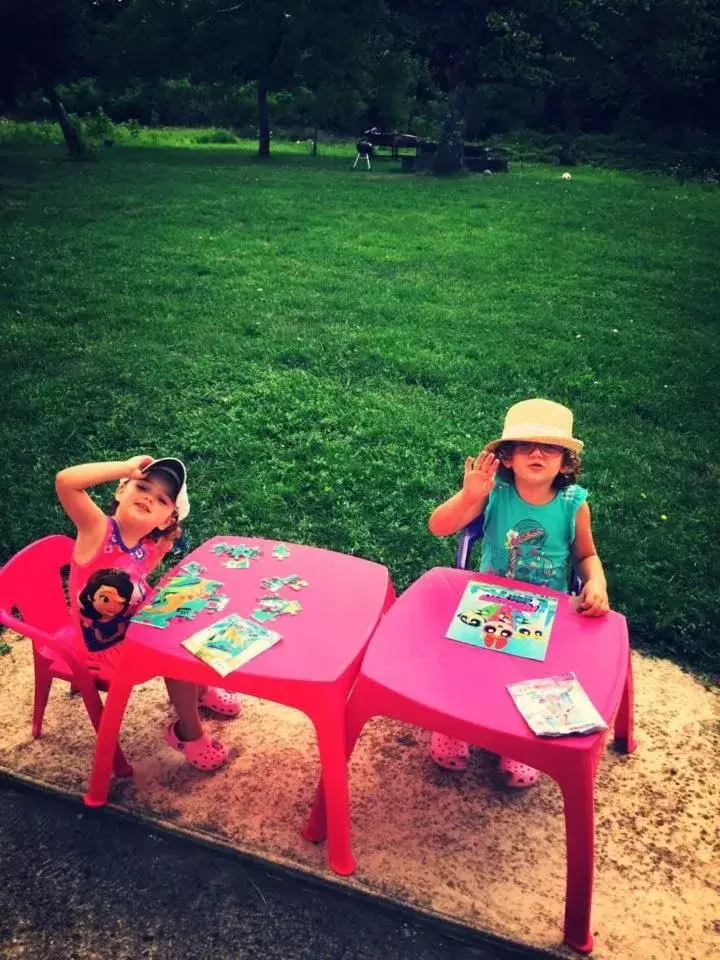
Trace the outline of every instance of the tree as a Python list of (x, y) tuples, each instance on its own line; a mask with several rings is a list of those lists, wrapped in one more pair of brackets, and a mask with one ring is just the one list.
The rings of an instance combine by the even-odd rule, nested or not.
[(330, 120), (346, 130), (348, 117), (359, 118), (363, 114), (365, 126), (379, 125), (386, 128), (407, 120), (406, 104), (408, 91), (414, 80), (414, 63), (406, 50), (401, 46), (383, 21), (383, 11), (378, 3), (358, 3), (339, 8), (335, 5), (331, 30), (322, 30), (304, 46), (298, 68), (303, 84), (313, 93), (313, 113), (316, 125)]
[(60, 0), (39, 0), (34, 4), (19, 4), (10, 0), (0, 0), (0, 97), (7, 104), (13, 104), (20, 94), (41, 89), (51, 105), (62, 130), (70, 155), (79, 156), (83, 149), (79, 135), (70, 120), (56, 89), (58, 82), (71, 76), (76, 65), (80, 11), (77, 4), (65, 3)]
[(31, 3), (21, 3), (16, 0), (0, 0), (0, 101), (12, 106), (20, 95), (40, 89), (50, 104), (61, 128), (68, 150), (73, 157), (83, 154), (83, 146), (79, 132), (72, 123), (58, 92), (58, 86), (84, 74), (92, 74), (95, 66), (93, 50), (98, 39), (107, 26), (131, 0), (35, 0)]
[(715, 111), (711, 108), (718, 92), (720, 39), (720, 0), (594, 0), (549, 0), (540, 11), (545, 60), (548, 68), (549, 119), (563, 127), (571, 139), (583, 126), (593, 129), (603, 122), (635, 126), (643, 117), (655, 126), (674, 124), (681, 127), (710, 123)]
[(380, 13), (379, 0), (136, 0), (123, 19), (123, 32), (132, 60), (146, 75), (187, 73), (196, 80), (238, 84), (253, 82), (257, 88), (258, 152), (261, 157), (270, 156), (270, 129), (269, 92), (309, 87), (315, 94), (314, 114), (341, 104), (349, 99), (341, 93), (360, 81), (361, 49)]
[(531, 16), (535, 6), (531, 0), (491, 0), (481, 4), (474, 0), (456, 0), (451, 4), (438, 0), (387, 0), (389, 15), (395, 18), (408, 39), (414, 54), (427, 61), (438, 84), (447, 94), (447, 112), (438, 149), (433, 160), (433, 172), (441, 176), (457, 172), (462, 168), (465, 112), (468, 90), (483, 83), (521, 79), (536, 80), (541, 70), (541, 39), (533, 28)]

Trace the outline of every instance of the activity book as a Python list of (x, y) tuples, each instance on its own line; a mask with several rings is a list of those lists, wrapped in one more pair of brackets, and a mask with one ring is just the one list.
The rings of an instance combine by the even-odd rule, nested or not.
[(508, 684), (507, 688), (521, 714), (537, 736), (555, 737), (571, 734), (588, 734), (604, 730), (608, 727), (572, 671), (565, 674)]
[(235, 614), (231, 614), (194, 634), (182, 642), (183, 646), (224, 677), (253, 658), (271, 647), (281, 639), (281, 635)]
[(451, 639), (508, 654), (540, 661), (545, 659), (557, 605), (556, 598), (534, 594), (530, 592), (471, 580), (466, 586), (465, 591), (446, 634)]

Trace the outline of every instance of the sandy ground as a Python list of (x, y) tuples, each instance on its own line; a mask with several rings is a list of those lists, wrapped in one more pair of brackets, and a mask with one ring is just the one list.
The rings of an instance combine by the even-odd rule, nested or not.
[[(477, 750), (465, 775), (442, 771), (427, 759), (425, 731), (378, 718), (367, 726), (351, 761), (350, 778), (354, 849), (359, 867), (350, 885), (509, 940), (565, 955), (561, 942), (565, 873), (564, 832), (561, 797), (555, 783), (546, 777), (531, 791), (517, 793), (500, 790), (492, 755)], [(598, 774), (596, 883), (593, 914), (594, 958), (703, 960), (720, 956), (720, 706), (717, 695), (671, 664), (634, 654), (638, 751), (630, 757), (607, 751)], [(232, 721), (210, 719), (207, 727), (232, 750), (229, 766), (210, 776), (191, 769), (161, 739), (170, 714), (162, 680), (136, 688), (125, 718), (121, 744), (136, 768), (132, 781), (114, 781), (110, 802), (169, 826), (207, 835), (238, 850), (329, 878), (323, 847), (308, 843), (299, 835), (313, 796), (319, 768), (312, 728), (305, 716), (273, 703), (247, 698), (242, 717)], [(80, 796), (84, 791), (92, 757), (93, 734), (80, 699), (69, 697), (66, 684), (54, 684), (40, 741), (31, 739), (32, 663), (30, 641), (9, 635), (12, 652), (0, 658), (0, 768)]]

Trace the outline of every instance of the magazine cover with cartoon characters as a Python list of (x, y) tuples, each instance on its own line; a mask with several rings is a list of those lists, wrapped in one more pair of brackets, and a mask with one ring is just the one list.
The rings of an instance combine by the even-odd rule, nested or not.
[(540, 661), (545, 659), (551, 630), (557, 607), (557, 599), (477, 581), (472, 581), (467, 584), (465, 591), (446, 634), (447, 638), (512, 655)]

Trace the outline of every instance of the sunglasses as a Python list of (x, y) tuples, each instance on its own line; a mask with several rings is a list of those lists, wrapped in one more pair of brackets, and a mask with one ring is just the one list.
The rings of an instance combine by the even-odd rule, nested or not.
[(565, 448), (561, 446), (546, 443), (514, 441), (513, 448), (522, 454), (528, 455), (537, 450), (542, 457), (550, 457), (564, 454)]

